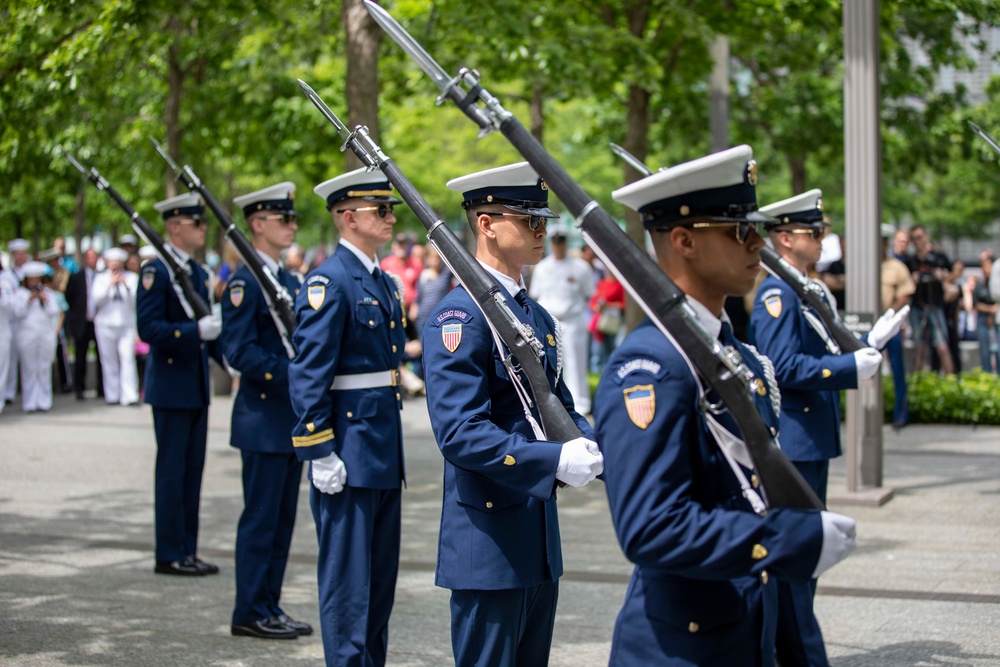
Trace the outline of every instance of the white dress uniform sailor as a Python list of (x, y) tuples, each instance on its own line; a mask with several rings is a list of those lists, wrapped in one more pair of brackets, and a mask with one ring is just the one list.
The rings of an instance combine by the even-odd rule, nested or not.
[[(95, 335), (102, 365), (105, 399), (108, 404), (132, 405), (139, 402), (138, 379), (135, 354), (136, 326), (135, 302), (138, 285), (138, 277), (135, 273), (122, 270), (121, 266), (128, 257), (127, 251), (119, 248), (111, 248), (104, 253), (104, 258), (109, 266), (108, 270), (95, 275), (91, 287), (89, 303), (94, 309)], [(121, 275), (121, 282), (114, 282), (115, 275)]]
[[(24, 412), (48, 411), (52, 404), (52, 367), (55, 357), (57, 338), (57, 325), (60, 312), (55, 291), (38, 283), (34, 290), (21, 286), (14, 296), (14, 316), (17, 323), (13, 341), (19, 360), (22, 389), (22, 408)], [(48, 266), (40, 262), (28, 262), (23, 267), (25, 278), (42, 278)]]

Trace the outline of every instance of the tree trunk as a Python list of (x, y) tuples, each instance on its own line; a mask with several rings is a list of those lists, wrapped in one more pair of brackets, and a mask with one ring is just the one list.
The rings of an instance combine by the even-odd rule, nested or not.
[(796, 155), (786, 154), (786, 160), (789, 167), (792, 192), (793, 195), (801, 194), (807, 190), (806, 156), (805, 152)]
[[(633, 83), (629, 90), (626, 126), (625, 149), (644, 163), (648, 154), (649, 110), (650, 92)], [(645, 231), (638, 213), (630, 209), (626, 209), (626, 232), (641, 247), (645, 248)], [(626, 324), (630, 330), (638, 325), (644, 316), (644, 312), (633, 300), (628, 299), (626, 311)], [(626, 184), (639, 180), (643, 175), (626, 162), (624, 169), (624, 178)]]
[(543, 139), (544, 125), (544, 97), (542, 83), (535, 83), (532, 93), (530, 104), (531, 126), (531, 134), (539, 143), (544, 145)]
[[(183, 22), (177, 17), (171, 17), (168, 21), (168, 28), (174, 35), (173, 41), (168, 51), (168, 88), (164, 116), (167, 150), (172, 159), (180, 164), (180, 152), (182, 131), (179, 123), (185, 73), (181, 60), (181, 34), (183, 30)], [(172, 197), (178, 194), (176, 182), (168, 167), (166, 167), (166, 197)]]
[(86, 223), (85, 194), (87, 183), (82, 181), (78, 188), (75, 199), (75, 207), (73, 237), (74, 237), (76, 250), (75, 257), (79, 266), (83, 265), (82, 241), (85, 231)]
[[(350, 129), (358, 125), (366, 125), (373, 140), (378, 144), (378, 95), (379, 87), (378, 54), (383, 32), (369, 15), (360, 0), (342, 0), (341, 19), (346, 34), (346, 59), (345, 94), (347, 105), (347, 124)], [(363, 165), (352, 151), (345, 151), (345, 170), (357, 169)]]

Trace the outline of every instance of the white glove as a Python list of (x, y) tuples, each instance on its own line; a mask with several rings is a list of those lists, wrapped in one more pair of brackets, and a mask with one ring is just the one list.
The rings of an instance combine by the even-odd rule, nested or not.
[(868, 335), (868, 344), (872, 347), (880, 350), (884, 348), (888, 341), (898, 333), (909, 312), (909, 305), (904, 305), (898, 312), (890, 308), (876, 321)]
[(577, 487), (583, 487), (603, 472), (603, 457), (595, 441), (583, 437), (579, 437), (563, 444), (556, 472), (556, 478), (570, 486)]
[(198, 320), (198, 328), (199, 336), (202, 340), (211, 341), (217, 339), (221, 333), (222, 327), (222, 323), (221, 318), (217, 315), (212, 314), (204, 317)]
[(878, 369), (882, 360), (882, 355), (880, 351), (870, 347), (866, 347), (854, 353), (858, 381), (868, 380), (874, 376)]
[(328, 457), (311, 461), (311, 475), (313, 485), (321, 492), (333, 495), (343, 490), (347, 480), (346, 466), (336, 453), (331, 453)]
[(851, 517), (823, 510), (821, 514), (823, 533), (823, 541), (818, 562), (812, 577), (817, 578), (824, 572), (851, 554), (858, 546), (856, 535), (856, 522)]

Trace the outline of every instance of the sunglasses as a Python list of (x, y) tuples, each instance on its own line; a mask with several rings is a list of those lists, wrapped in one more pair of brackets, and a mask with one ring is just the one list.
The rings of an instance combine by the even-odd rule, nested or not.
[(337, 209), (336, 213), (343, 213), (349, 211), (376, 211), (376, 216), (381, 219), (385, 218), (387, 214), (393, 213), (394, 209), (392, 204), (380, 204), (377, 206), (361, 207), (357, 208), (343, 209)]
[(822, 227), (816, 227), (805, 229), (798, 229), (782, 230), (789, 233), (796, 234), (808, 234), (815, 240), (820, 240), (826, 236), (828, 228), (824, 226)]
[[(758, 223), (750, 221), (735, 221), (731, 222), (710, 222), (692, 223), (684, 226), (696, 229), (715, 228), (735, 227), (735, 238), (739, 244), (743, 245), (747, 240), (751, 232), (757, 232), (757, 227)], [(661, 231), (669, 231), (667, 228)]]
[(274, 214), (263, 216), (261, 216), (261, 219), (268, 220), (279, 220), (284, 225), (288, 225), (297, 222), (297, 215), (288, 213), (283, 214)]
[(532, 231), (538, 231), (541, 227), (546, 227), (548, 218), (541, 216), (534, 216), (525, 214), (505, 213), (483, 212), (477, 212), (477, 215), (485, 215), (493, 217), (509, 217), (514, 218), (527, 219), (527, 226)]
[(197, 228), (202, 226), (206, 224), (206, 219), (199, 215), (194, 215), (189, 217), (180, 219), (175, 221), (176, 224), (185, 225), (191, 225)]

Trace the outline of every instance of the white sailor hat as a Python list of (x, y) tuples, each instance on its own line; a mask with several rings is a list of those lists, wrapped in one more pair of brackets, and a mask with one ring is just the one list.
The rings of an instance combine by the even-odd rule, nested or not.
[(103, 259), (106, 261), (116, 261), (123, 262), (127, 260), (129, 255), (128, 252), (123, 249), (117, 247), (113, 247), (106, 250), (103, 254)]
[(391, 187), (386, 177), (379, 171), (369, 171), (365, 168), (360, 168), (328, 180), (316, 186), (313, 191), (326, 201), (326, 206), (329, 211), (340, 201), (356, 198), (375, 203), (398, 204), (403, 202), (393, 195)]
[(791, 224), (809, 226), (817, 226), (825, 224), (823, 218), (822, 191), (818, 189), (813, 189), (804, 193), (761, 208), (761, 213), (774, 217), (774, 221), (766, 224), (766, 229), (771, 230), (780, 226)]
[(140, 258), (144, 260), (151, 259), (157, 256), (156, 250), (152, 246), (146, 245), (138, 248), (138, 254)]
[(50, 248), (39, 252), (37, 255), (37, 259), (43, 262), (47, 262), (60, 259), (61, 257), (60, 251), (54, 248)]
[(9, 241), (7, 245), (8, 252), (28, 251), (30, 247), (30, 243), (26, 240), (22, 238), (16, 238)]
[(242, 209), (246, 217), (256, 212), (265, 210), (278, 211), (292, 215), (296, 215), (294, 208), (295, 186), (293, 182), (283, 182), (254, 192), (234, 198), (233, 203)]
[(884, 223), (880, 223), (880, 234), (881, 238), (886, 239), (894, 237), (895, 236), (897, 229), (890, 224)]
[(468, 210), (477, 206), (490, 205), (501, 205), (517, 213), (538, 217), (555, 218), (556, 214), (548, 208), (548, 186), (528, 162), (521, 162), (470, 174), (447, 181), (446, 185), (449, 189), (463, 193), (462, 207)]
[(119, 238), (119, 243), (123, 245), (138, 245), (138, 240), (136, 236), (132, 234), (125, 234)]
[(640, 213), (645, 229), (674, 226), (695, 219), (738, 222), (745, 221), (765, 223), (771, 219), (758, 212), (756, 197), (757, 169), (750, 146), (742, 145), (671, 167), (642, 179), (612, 192), (614, 200)]
[(154, 204), (154, 208), (161, 213), (165, 220), (173, 217), (180, 216), (191, 217), (199, 220), (204, 215), (204, 206), (200, 197), (197, 193), (191, 192), (167, 199)]
[(45, 263), (37, 261), (28, 261), (21, 267), (22, 273), (24, 278), (39, 278), (44, 276), (51, 271), (50, 267)]

